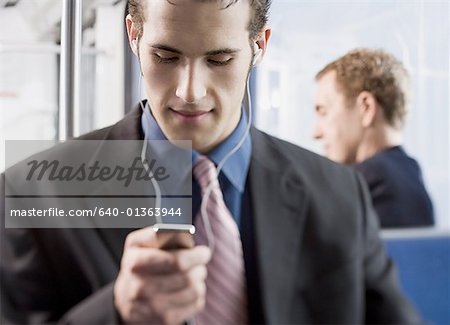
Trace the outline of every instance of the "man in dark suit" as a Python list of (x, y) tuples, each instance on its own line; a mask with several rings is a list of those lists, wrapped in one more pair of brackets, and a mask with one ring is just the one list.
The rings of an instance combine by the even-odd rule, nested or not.
[(382, 228), (390, 228), (430, 226), (434, 223), (433, 205), (424, 184), (420, 167), (414, 159), (408, 156), (402, 146), (402, 131), (407, 111), (409, 92), (409, 78), (408, 73), (401, 63), (392, 55), (381, 50), (363, 49), (355, 49), (327, 65), (316, 75), (317, 89), (315, 98), (316, 120), (314, 137), (323, 141), (326, 156), (334, 161), (352, 165), (361, 172), (368, 184), (374, 206)]
[[(231, 150), (238, 150), (223, 167), (218, 179), (226, 207), (239, 231), (245, 269), (245, 315), (248, 323), (347, 324), (376, 323), (419, 323), (420, 319), (399, 290), (393, 265), (385, 253), (367, 190), (358, 175), (352, 170), (252, 128), (249, 135), (246, 131), (246, 115), (242, 113), (241, 105), (249, 72), (259, 53), (265, 52), (271, 30), (265, 26), (269, 1), (147, 1), (130, 0), (130, 15), (126, 18), (130, 43), (140, 61), (148, 98), (115, 125), (83, 136), (81, 140), (191, 139), (197, 155), (206, 156), (217, 166)], [(2, 224), (1, 249), (2, 312), (9, 321), (38, 323), (56, 321), (73, 324), (156, 323), (177, 324), (209, 311), (209, 293), (219, 289), (205, 286), (209, 278), (220, 278), (225, 272), (206, 272), (221, 242), (216, 242), (212, 257), (210, 248), (200, 245), (186, 249), (164, 250), (158, 248), (158, 241), (152, 228), (132, 229), (11, 229)], [(194, 178), (193, 209), (199, 212), (201, 199), (199, 184)], [(241, 290), (230, 284), (219, 288), (225, 305), (233, 304), (226, 292)], [(22, 176), (13, 169), (0, 187), (9, 191), (10, 181)], [(222, 304), (211, 323), (233, 323), (224, 321), (230, 315), (220, 315)], [(231, 263), (221, 269), (235, 272)]]

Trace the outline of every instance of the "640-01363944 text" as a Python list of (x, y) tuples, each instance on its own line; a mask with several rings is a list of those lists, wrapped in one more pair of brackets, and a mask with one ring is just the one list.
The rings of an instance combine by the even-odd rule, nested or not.
[(117, 208), (112, 208), (96, 207), (92, 209), (71, 209), (67, 210), (58, 208), (36, 209), (37, 208), (25, 209), (10, 209), (10, 217), (47, 217), (45, 216), (53, 217), (76, 216), (101, 216), (99, 217), (108, 216), (147, 216), (151, 217), (156, 216), (156, 217), (163, 216), (161, 217), (172, 216), (182, 216), (182, 212), (181, 208), (128, 208), (124, 210)]

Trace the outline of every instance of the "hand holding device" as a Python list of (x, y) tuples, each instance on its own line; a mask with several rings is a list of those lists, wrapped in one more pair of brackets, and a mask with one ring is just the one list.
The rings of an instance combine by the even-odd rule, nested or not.
[(209, 248), (202, 246), (193, 246), (192, 236), (188, 230), (172, 229), (153, 228), (147, 227), (130, 233), (126, 239), (120, 270), (114, 286), (114, 304), (124, 323), (149, 323), (178, 324), (192, 317), (204, 308), (205, 292), (206, 264), (210, 261), (211, 254)]

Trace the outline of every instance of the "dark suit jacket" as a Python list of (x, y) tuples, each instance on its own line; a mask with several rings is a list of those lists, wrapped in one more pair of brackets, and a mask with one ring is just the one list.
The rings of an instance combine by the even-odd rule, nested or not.
[[(251, 201), (263, 310), (266, 322), (306, 324), (318, 323), (347, 324), (380, 323), (410, 324), (420, 322), (416, 314), (399, 290), (393, 265), (386, 255), (378, 234), (377, 221), (372, 209), (368, 192), (358, 175), (349, 168), (340, 166), (305, 150), (252, 129), (253, 150), (248, 180), (250, 188)], [(11, 321), (35, 323), (53, 321), (75, 324), (112, 324), (118, 321), (113, 302), (113, 284), (118, 272), (124, 240), (130, 229), (6, 229), (1, 227), (1, 276), (3, 316)], [(142, 139), (139, 108), (137, 108), (115, 125), (86, 135), (82, 139)]]
[(430, 226), (434, 224), (434, 215), (432, 203), (424, 185), (420, 168), (417, 162), (406, 154), (402, 147), (396, 146), (382, 151), (359, 164), (355, 165), (356, 169), (362, 173), (368, 184), (373, 204), (379, 218), (381, 227), (386, 228), (413, 227)]

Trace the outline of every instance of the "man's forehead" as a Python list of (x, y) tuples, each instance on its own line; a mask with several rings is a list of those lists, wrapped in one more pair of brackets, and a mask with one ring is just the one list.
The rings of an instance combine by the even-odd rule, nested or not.
[(209, 10), (219, 11), (225, 13), (231, 11), (241, 11), (246, 9), (249, 10), (251, 9), (251, 0), (141, 0), (145, 2), (144, 3), (143, 10), (147, 10), (151, 7), (158, 6), (168, 8), (183, 10), (187, 8), (195, 8), (199, 9), (203, 7)]
[(145, 0), (148, 1), (165, 1), (172, 5), (182, 5), (189, 2), (198, 2), (205, 3), (207, 2), (217, 4), (221, 9), (225, 9), (239, 2), (245, 2), (249, 0)]
[(340, 99), (343, 95), (339, 89), (336, 79), (336, 72), (333, 70), (331, 70), (322, 75), (317, 81), (315, 96), (316, 104), (319, 105), (329, 105), (334, 102)]
[(250, 18), (250, 6), (249, 1), (238, 1), (228, 6), (223, 6), (230, 1), (204, 0), (148, 0), (145, 10), (147, 20), (160, 20), (170, 24), (171, 23), (186, 24), (194, 22), (199, 22), (198, 26), (223, 27), (231, 28), (234, 27), (242, 27), (247, 28)]
[(318, 81), (322, 84), (326, 84), (331, 86), (335, 84), (336, 82), (336, 71), (334, 70), (329, 70), (320, 77)]
[(175, 5), (170, 3), (165, 0), (151, 0), (146, 10), (147, 14), (147, 18), (144, 24), (144, 40), (149, 44), (162, 44), (180, 50), (188, 55), (192, 55), (225, 48), (238, 49), (247, 46), (249, 37), (248, 25), (249, 19), (249, 5), (242, 1), (240, 1), (231, 7), (224, 9), (218, 6), (216, 1), (206, 1), (190, 0)]
[(341, 95), (342, 93), (338, 82), (336, 76), (336, 72), (335, 70), (331, 70), (322, 75), (317, 81), (318, 87), (317, 87), (319, 92), (322, 92), (335, 95)]

